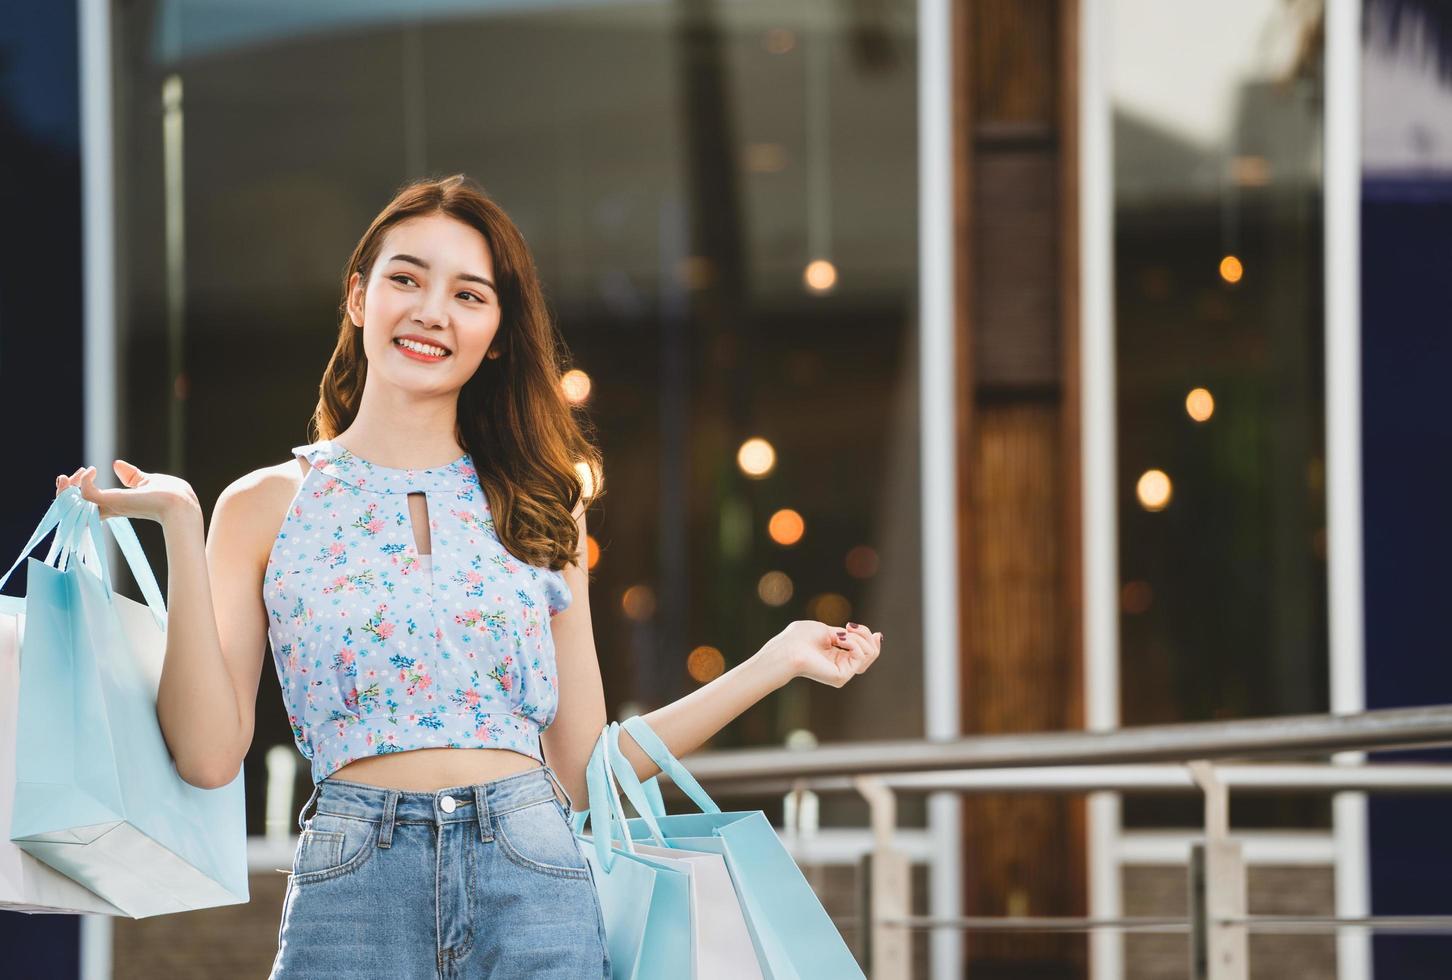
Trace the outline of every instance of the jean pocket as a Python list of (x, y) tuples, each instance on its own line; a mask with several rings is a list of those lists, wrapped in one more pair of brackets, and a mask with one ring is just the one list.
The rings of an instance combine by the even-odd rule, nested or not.
[(307, 823), (300, 835), (294, 857), (291, 881), (297, 883), (333, 878), (351, 873), (363, 865), (377, 847), (378, 821), (323, 812), (317, 812)]
[(552, 795), (547, 799), (499, 814), (494, 817), (496, 837), (505, 856), (515, 863), (529, 870), (562, 877), (589, 879), (590, 871), (559, 800)]

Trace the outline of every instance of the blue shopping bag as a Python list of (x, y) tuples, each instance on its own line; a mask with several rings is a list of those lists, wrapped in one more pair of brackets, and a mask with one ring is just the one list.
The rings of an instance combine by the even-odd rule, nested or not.
[(654, 763), (701, 809), (702, 813), (667, 815), (654, 777), (642, 785), (629, 765), (617, 765), (613, 773), (642, 816), (627, 820), (625, 837), (636, 839), (663, 838), (670, 847), (720, 853), (725, 857), (764, 973), (774, 980), (831, 980), (866, 977), (847, 944), (762, 811), (723, 812), (640, 716), (631, 716), (622, 725)]
[[(166, 612), (163, 598), (133, 530), (124, 516), (101, 520), (98, 507), (72, 486), (57, 496), (22, 553), (0, 581), (0, 588), (50, 528), (58, 529), (51, 556), (60, 551), (57, 565), (29, 559), (18, 701), (15, 798), (9, 836), (20, 848), (94, 891), (132, 918), (249, 901), (243, 775), (213, 791), (192, 786), (179, 777), (156, 718), (156, 698), (165, 651)], [(111, 530), (145, 598), (145, 605), (115, 593), (102, 528)]]
[[(676, 980), (691, 977), (690, 875), (665, 863), (635, 852), (634, 842), (625, 837), (620, 848), (612, 842), (622, 826), (623, 812), (606, 752), (606, 734), (603, 730), (585, 770), (592, 807), (574, 813), (573, 827), (592, 874), (602, 908), (613, 980)], [(587, 818), (592, 833), (588, 836), (581, 834)]]

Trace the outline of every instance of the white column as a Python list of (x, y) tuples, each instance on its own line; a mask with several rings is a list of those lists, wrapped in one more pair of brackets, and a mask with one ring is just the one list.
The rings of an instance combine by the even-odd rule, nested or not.
[[(1325, 7), (1325, 130), (1323, 186), (1324, 229), (1325, 387), (1330, 706), (1332, 713), (1355, 713), (1365, 709), (1360, 350), (1361, 24), (1361, 0), (1328, 0)], [(1367, 795), (1348, 791), (1333, 796), (1333, 832), (1336, 840), (1335, 910), (1338, 917), (1370, 915)], [(1369, 980), (1372, 974), (1370, 934), (1363, 928), (1338, 929), (1337, 942), (1338, 975), (1343, 980)], [(1346, 752), (1333, 756), (1336, 763), (1357, 764), (1365, 761), (1365, 752)]]
[[(83, 278), (83, 454), (82, 465), (96, 465), (99, 485), (116, 485), (110, 463), (116, 454), (116, 297), (114, 251), (114, 199), (111, 27), (110, 0), (77, 0), (81, 155), (82, 274)], [(80, 980), (109, 980), (112, 974), (112, 922), (109, 916), (87, 914), (80, 917)], [(97, 544), (110, 549), (114, 566), (118, 562), (112, 538)]]
[[(1108, 730), (1120, 726), (1116, 480), (1114, 270), (1113, 235), (1114, 206), (1112, 108), (1109, 84), (1112, 53), (1110, 49), (1112, 5), (1108, 0), (1079, 0), (1079, 193), (1081, 321), (1081, 421), (1085, 715), (1088, 730)], [(1089, 914), (1096, 918), (1116, 918), (1123, 914), (1119, 867), (1120, 795), (1113, 792), (1090, 793), (1087, 804)], [(1090, 973), (1092, 980), (1119, 980), (1123, 975), (1123, 938), (1118, 931), (1098, 930), (1090, 934)]]
[[(952, 12), (948, 0), (920, 0), (918, 11), (918, 110), (920, 378), (925, 734), (928, 739), (959, 737), (959, 597), (956, 464), (958, 449), (955, 422), (954, 295), (952, 105)], [(961, 916), (960, 800), (956, 794), (939, 792), (928, 796), (928, 821), (934, 856), (929, 867), (929, 913), (938, 919)], [(931, 976), (936, 980), (957, 980), (962, 974), (963, 936), (957, 929), (934, 929), (930, 941)]]

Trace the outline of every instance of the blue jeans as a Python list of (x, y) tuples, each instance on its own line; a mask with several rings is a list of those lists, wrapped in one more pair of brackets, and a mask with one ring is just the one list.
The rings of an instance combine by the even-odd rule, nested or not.
[(430, 792), (408, 792), (331, 779), (319, 783), (299, 816), (300, 835), (284, 904), (271, 980), (317, 980), (340, 977), (356, 980), (471, 980), (475, 978), (528, 978), (578, 980), (611, 976), (602, 913), (590, 867), (580, 851), (570, 826), (571, 800), (549, 765), (482, 783)]

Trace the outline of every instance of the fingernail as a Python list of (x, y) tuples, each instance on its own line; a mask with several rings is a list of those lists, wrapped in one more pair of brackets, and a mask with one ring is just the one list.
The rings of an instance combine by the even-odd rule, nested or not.
[(849, 629), (853, 629), (857, 628), (857, 624), (850, 622), (846, 624)]
[(847, 636), (847, 632), (838, 630), (835, 635), (839, 638), (845, 639)]

